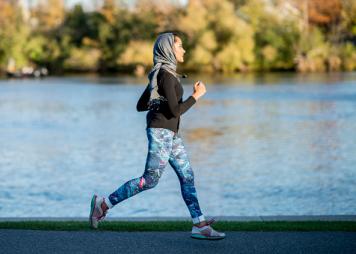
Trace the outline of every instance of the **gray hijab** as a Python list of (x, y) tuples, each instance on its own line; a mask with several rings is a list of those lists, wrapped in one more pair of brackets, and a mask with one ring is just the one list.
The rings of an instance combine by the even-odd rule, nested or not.
[(158, 90), (157, 77), (158, 73), (161, 68), (166, 70), (172, 73), (179, 81), (178, 75), (176, 72), (177, 65), (177, 61), (175, 55), (173, 51), (174, 37), (173, 33), (162, 33), (157, 39), (154, 45), (153, 52), (153, 59), (154, 65), (149, 74), (148, 74), (150, 93), (150, 99), (148, 104), (149, 108), (153, 108), (155, 106), (159, 105), (160, 102), (166, 100), (164, 97), (159, 95)]

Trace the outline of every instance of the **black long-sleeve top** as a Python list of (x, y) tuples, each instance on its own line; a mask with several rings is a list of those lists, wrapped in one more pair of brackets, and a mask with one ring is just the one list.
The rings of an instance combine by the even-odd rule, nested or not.
[[(149, 110), (146, 116), (146, 121), (147, 125), (146, 129), (151, 127), (154, 128), (163, 128), (171, 130), (177, 133), (179, 129), (180, 117), (183, 114), (196, 103), (195, 97), (189, 96), (184, 102), (182, 97), (184, 92), (182, 85), (174, 75), (164, 69), (160, 69), (157, 76), (158, 92), (161, 96), (165, 97), (168, 100), (160, 104), (159, 110)], [(149, 84), (147, 86), (143, 93), (139, 99), (136, 107), (139, 112), (148, 110), (148, 103), (150, 96)]]

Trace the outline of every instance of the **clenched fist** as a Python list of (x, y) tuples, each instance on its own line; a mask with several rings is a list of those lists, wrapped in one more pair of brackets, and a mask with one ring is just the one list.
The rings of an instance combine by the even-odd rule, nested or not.
[(197, 81), (194, 85), (194, 91), (192, 95), (195, 99), (196, 100), (197, 100), (206, 93), (206, 88), (204, 83), (200, 81)]

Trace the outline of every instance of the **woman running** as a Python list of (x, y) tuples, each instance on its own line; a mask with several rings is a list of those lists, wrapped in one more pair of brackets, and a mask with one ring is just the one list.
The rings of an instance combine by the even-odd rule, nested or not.
[(226, 235), (215, 230), (210, 226), (214, 221), (213, 219), (207, 221), (202, 213), (198, 202), (197, 193), (194, 184), (194, 176), (182, 138), (178, 132), (180, 120), (180, 116), (192, 107), (200, 97), (206, 93), (205, 85), (199, 81), (194, 84), (194, 93), (183, 102), (183, 88), (180, 82), (181, 75), (176, 73), (177, 63), (184, 61), (185, 50), (183, 48), (181, 38), (175, 33), (167, 32), (159, 35), (154, 45), (153, 54), (154, 66), (148, 75), (149, 83), (140, 98), (137, 104), (137, 111), (148, 111), (146, 118), (147, 122), (146, 130), (148, 141), (148, 153), (144, 172), (142, 176), (128, 181), (112, 193), (107, 197), (99, 197), (94, 194), (91, 201), (91, 206), (89, 219), (91, 227), (97, 228), (99, 221), (103, 220), (109, 210), (119, 203), (141, 192), (152, 188), (156, 186), (166, 166), (169, 163), (179, 178), (182, 196), (186, 204), (191, 216), (193, 224), (191, 237), (195, 238), (204, 239), (223, 239)]

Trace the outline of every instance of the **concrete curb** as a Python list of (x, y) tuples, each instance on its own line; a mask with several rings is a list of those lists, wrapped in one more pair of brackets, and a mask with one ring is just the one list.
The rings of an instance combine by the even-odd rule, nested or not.
[[(255, 222), (276, 221), (356, 221), (356, 215), (304, 215), (300, 216), (288, 215), (279, 215), (277, 216), (205, 216), (208, 218), (214, 217), (217, 221), (237, 221), (244, 222), (251, 221)], [(17, 221), (88, 221), (88, 217), (0, 217), (0, 222)], [(114, 217), (112, 218), (108, 217), (104, 220), (109, 221), (191, 221), (190, 217)]]

